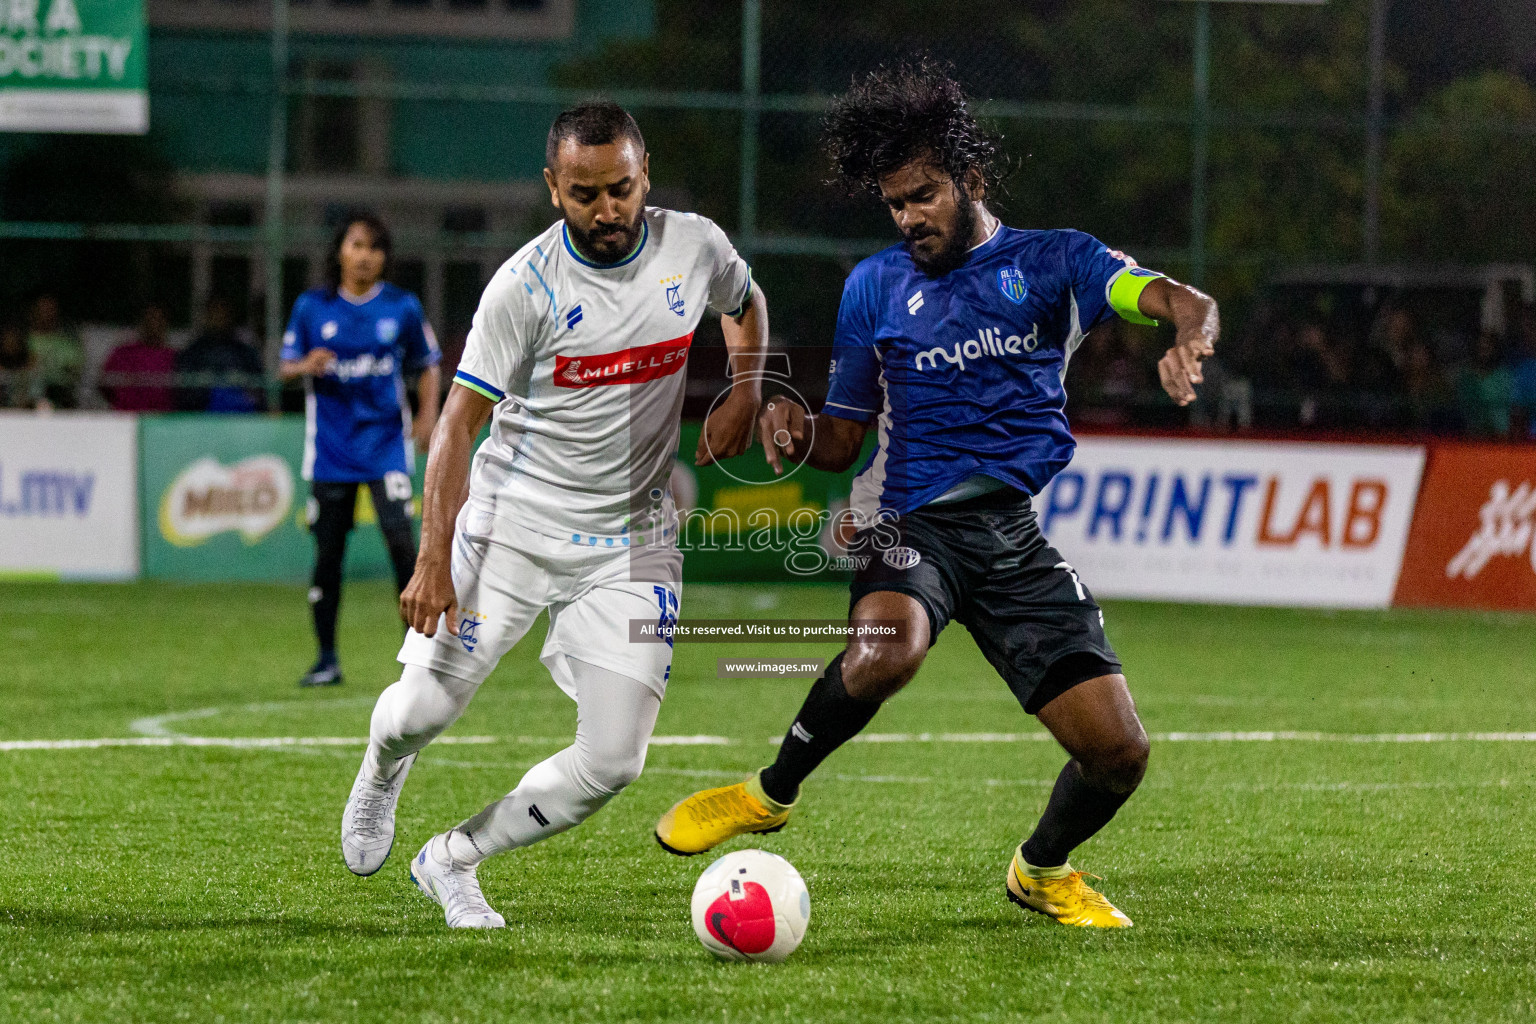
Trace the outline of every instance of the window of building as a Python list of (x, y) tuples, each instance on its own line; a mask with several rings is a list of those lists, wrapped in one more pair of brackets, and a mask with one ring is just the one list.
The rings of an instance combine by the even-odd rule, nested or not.
[[(290, 169), (302, 173), (331, 174), (353, 172), (360, 169), (360, 137), (361, 105), (358, 97), (304, 94), (294, 97), (290, 106)], [(322, 83), (349, 83), (355, 80), (355, 67), (345, 62), (309, 61), (296, 71), (302, 79)]]
[(482, 233), (488, 230), (488, 219), (485, 209), (478, 207), (455, 206), (444, 209), (442, 221), (443, 231), (453, 233)]
[(404, 259), (392, 259), (388, 276), (390, 281), (396, 285), (419, 296), (423, 295), (426, 289), (426, 265), (424, 260), (418, 259), (406, 258)]

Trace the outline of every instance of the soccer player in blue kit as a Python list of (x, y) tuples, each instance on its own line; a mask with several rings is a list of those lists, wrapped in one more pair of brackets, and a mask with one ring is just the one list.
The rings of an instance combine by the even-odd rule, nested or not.
[(799, 797), (801, 783), (831, 752), (862, 730), (886, 700), (910, 681), (948, 621), (961, 621), (1028, 713), (1036, 715), (1069, 754), (1038, 825), (1011, 857), (1005, 879), (1011, 901), (1072, 926), (1127, 927), (1132, 922), (1068, 864), (1071, 851), (1106, 825), (1144, 776), (1150, 748), (1098, 607), (1081, 578), (1040, 533), (1030, 501), (1070, 460), (1075, 447), (1064, 413), (1066, 363), (1086, 332), (1115, 315), (1137, 323), (1173, 322), (1177, 341), (1158, 364), (1162, 385), (1178, 405), (1190, 404), (1219, 331), (1216, 302), (1195, 289), (1143, 268), (1084, 233), (1067, 230), (1020, 230), (1001, 225), (985, 203), (996, 182), (998, 143), (979, 128), (948, 68), (927, 60), (874, 71), (835, 103), (825, 123), (828, 148), (844, 185), (882, 197), (904, 241), (858, 264), (846, 282), (835, 335), (830, 394), (816, 417), (781, 396), (764, 408), (759, 431), (775, 471), (785, 458), (835, 472), (852, 466), (872, 425), (878, 442), (852, 487), (853, 553), (870, 555), (852, 583), (850, 622), (897, 621), (905, 625), (900, 643), (855, 638), (816, 681), (771, 764), (739, 784), (695, 793), (668, 810), (655, 829), (659, 843), (674, 854), (698, 854), (733, 836), (782, 829)]
[[(413, 575), (417, 551), (411, 523), (413, 443), (426, 444), (436, 423), (440, 398), (439, 349), (416, 296), (383, 280), (392, 244), (386, 225), (372, 213), (358, 212), (347, 216), (332, 239), (327, 286), (307, 291), (295, 302), (281, 352), (280, 375), (285, 379), (306, 377), (306, 429), (302, 476), (312, 484), (307, 516), (317, 547), (310, 599), (319, 652), (316, 663), (300, 680), (300, 686), (329, 686), (343, 682), (335, 640), (347, 537), (353, 526), (358, 484), (367, 484), (400, 591)], [(418, 415), (413, 423), (405, 388), (405, 374), (417, 374)]]

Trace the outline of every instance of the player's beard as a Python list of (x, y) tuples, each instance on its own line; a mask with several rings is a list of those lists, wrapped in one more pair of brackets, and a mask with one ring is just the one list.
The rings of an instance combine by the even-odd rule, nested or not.
[(632, 253), (640, 238), (643, 229), (644, 205), (642, 204), (638, 209), (632, 222), (610, 235), (602, 234), (603, 228), (588, 233), (566, 219), (566, 229), (578, 251), (591, 262), (605, 264), (618, 262)]
[(950, 233), (938, 253), (930, 257), (923, 256), (913, 244), (915, 240), (910, 234), (905, 237), (906, 248), (917, 268), (930, 277), (941, 277), (962, 266), (968, 257), (977, 219), (974, 204), (968, 201), (961, 201), (957, 206), (955, 220)]

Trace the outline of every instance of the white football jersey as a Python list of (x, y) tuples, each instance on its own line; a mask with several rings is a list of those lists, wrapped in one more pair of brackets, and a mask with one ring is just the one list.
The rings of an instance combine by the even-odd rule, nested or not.
[(653, 543), (669, 536), (674, 516), (668, 483), (677, 446), (690, 343), (705, 308), (737, 316), (751, 293), (751, 272), (720, 228), (703, 216), (647, 207), (636, 251), (613, 265), (592, 264), (575, 250), (561, 221), (533, 240), (498, 270), (483, 293), (454, 381), (496, 402), (489, 437), (475, 456), (469, 500), (477, 507), (550, 536), (567, 537), (580, 544), (614, 547)]

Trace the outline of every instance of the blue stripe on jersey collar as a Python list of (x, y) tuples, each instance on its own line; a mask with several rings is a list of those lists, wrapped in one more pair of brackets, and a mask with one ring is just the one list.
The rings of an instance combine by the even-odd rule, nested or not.
[(584, 266), (596, 269), (615, 269), (626, 265), (636, 259), (647, 242), (649, 233), (648, 223), (642, 215), (642, 233), (639, 241), (633, 250), (624, 258), (612, 263), (599, 263), (591, 261), (582, 256), (574, 246), (570, 239), (567, 226), (562, 223), (562, 240), (567, 251), (577, 262)]

